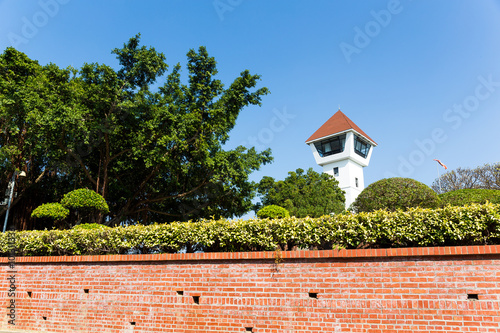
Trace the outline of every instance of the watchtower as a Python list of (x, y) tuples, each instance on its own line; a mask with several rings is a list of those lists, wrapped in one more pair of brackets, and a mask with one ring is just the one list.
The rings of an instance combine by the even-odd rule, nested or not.
[(310, 146), (317, 164), (323, 167), (323, 172), (334, 176), (339, 182), (339, 187), (345, 191), (345, 196), (346, 200), (345, 205), (348, 208), (364, 188), (364, 181), (363, 168), (368, 166), (373, 148), (378, 145), (363, 131), (342, 112), (339, 110), (308, 138), (306, 143)]

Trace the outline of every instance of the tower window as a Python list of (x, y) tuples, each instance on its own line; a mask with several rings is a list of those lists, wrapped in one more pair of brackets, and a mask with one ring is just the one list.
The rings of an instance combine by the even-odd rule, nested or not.
[(334, 176), (337, 177), (339, 176), (339, 168), (338, 167), (334, 167), (333, 172), (334, 170)]
[(355, 178), (355, 186), (358, 187), (359, 187), (358, 180), (358, 178)]
[(366, 158), (368, 154), (369, 150), (371, 146), (370, 144), (356, 135), (355, 136), (354, 141), (354, 145), (355, 151), (356, 153), (364, 158)]
[(315, 146), (320, 156), (323, 157), (343, 152), (345, 147), (345, 145), (346, 135), (344, 134), (315, 143)]

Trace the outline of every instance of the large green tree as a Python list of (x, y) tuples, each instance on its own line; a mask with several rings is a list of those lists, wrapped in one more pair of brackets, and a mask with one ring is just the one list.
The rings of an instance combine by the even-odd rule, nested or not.
[[(56, 98), (59, 92), (52, 90), (52, 86), (64, 86), (66, 79), (62, 74), (69, 71), (60, 70), (51, 64), (43, 68), (35, 61), (30, 59), (24, 54), (8, 47), (0, 57), (0, 192), (1, 202), (15, 171), (25, 171), (26, 177), (17, 178), (11, 216), (15, 216), (19, 229), (29, 229), (33, 227), (30, 217), (31, 211), (40, 204), (47, 201), (54, 201), (58, 194), (66, 192), (60, 189), (64, 176), (58, 172), (57, 168), (48, 168), (50, 162), (46, 153), (47, 149), (41, 140), (40, 126), (34, 114), (43, 114)], [(0, 207), (0, 218), (6, 212), (6, 205)]]
[[(123, 221), (158, 222), (216, 216), (226, 217), (242, 215), (251, 208), (254, 189), (247, 176), (272, 159), (269, 150), (261, 152), (240, 146), (232, 150), (222, 149), (242, 109), (249, 105), (260, 105), (262, 96), (268, 93), (267, 88), (255, 88), (260, 78), (245, 70), (226, 89), (221, 81), (214, 78), (217, 73), (216, 62), (203, 47), (188, 52), (187, 79), (181, 80), (181, 67), (179, 63), (165, 76), (168, 68), (163, 54), (150, 47), (140, 46), (140, 34), (129, 40), (122, 48), (112, 50), (119, 62), (118, 68), (96, 63), (84, 64), (80, 70), (71, 68), (61, 69), (53, 64), (42, 66), (14, 49), (8, 48), (0, 58), (0, 107), (2, 129), (7, 128), (0, 140), (2, 183), (16, 169), (29, 169), (29, 181), (24, 188), (33, 187), (36, 182), (45, 184), (44, 193), (54, 187), (53, 193), (63, 193), (75, 188), (86, 187), (91, 188), (104, 197), (110, 206), (110, 213), (101, 220), (109, 225)], [(52, 193), (41, 199), (42, 202), (59, 201)]]
[(340, 213), (344, 211), (344, 205), (345, 199), (344, 192), (338, 187), (338, 182), (333, 176), (323, 173), (319, 174), (310, 167), (306, 172), (299, 168), (295, 172), (290, 171), (284, 180), (276, 181), (272, 177), (266, 176), (262, 178), (258, 185), (258, 191), (262, 202), (255, 207), (257, 211), (261, 206), (276, 205), (286, 208), (292, 216), (301, 217), (309, 216), (316, 217), (333, 213)]

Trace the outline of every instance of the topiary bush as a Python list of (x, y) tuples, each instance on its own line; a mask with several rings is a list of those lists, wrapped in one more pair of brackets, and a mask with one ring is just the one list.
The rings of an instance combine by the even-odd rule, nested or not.
[(65, 219), (69, 214), (69, 210), (59, 203), (47, 203), (39, 206), (32, 211), (31, 217), (40, 218), (50, 218), (55, 221), (59, 221)]
[(65, 194), (61, 202), (62, 205), (70, 209), (73, 209), (87, 211), (98, 211), (104, 213), (109, 213), (109, 207), (104, 198), (100, 195), (94, 191), (89, 189), (78, 189)]
[(487, 202), (498, 204), (500, 203), (500, 190), (486, 189), (461, 189), (440, 194), (439, 196), (441, 200), (441, 206), (445, 206), (449, 205), (454, 206), (460, 206), (469, 205), (475, 203), (479, 204), (483, 204)]
[(385, 209), (391, 211), (395, 211), (399, 209), (405, 210), (411, 207), (432, 208), (440, 207), (440, 200), (436, 192), (426, 185), (413, 179), (407, 178), (394, 177), (383, 179), (371, 184), (361, 192), (352, 205), (352, 210), (356, 212), (369, 212), (381, 209)]
[(110, 229), (110, 227), (102, 224), (96, 223), (85, 223), (76, 225), (71, 229), (82, 230), (97, 230)]
[(263, 219), (268, 218), (272, 219), (289, 217), (290, 216), (289, 212), (285, 208), (275, 205), (269, 205), (264, 207), (257, 212), (257, 217)]
[(109, 213), (109, 207), (105, 200), (102, 196), (90, 189), (78, 189), (65, 194), (60, 203), (46, 203), (36, 208), (32, 213), (31, 217), (44, 218), (50, 218), (54, 220), (54, 227), (65, 229), (83, 222), (89, 222), (89, 223), (102, 221), (102, 214)]

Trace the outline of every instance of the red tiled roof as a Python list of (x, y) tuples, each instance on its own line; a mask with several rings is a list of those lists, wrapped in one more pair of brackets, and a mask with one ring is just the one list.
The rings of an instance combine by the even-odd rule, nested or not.
[(341, 132), (352, 129), (354, 130), (369, 140), (376, 144), (374, 140), (373, 140), (353, 122), (342, 112), (339, 110), (329, 119), (315, 132), (305, 141), (308, 142), (324, 137), (329, 136)]

